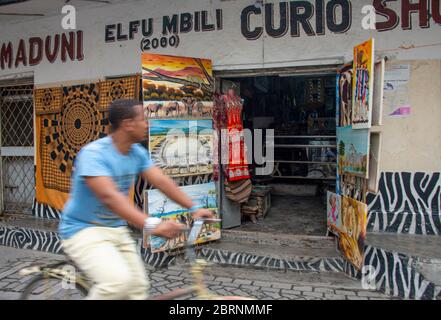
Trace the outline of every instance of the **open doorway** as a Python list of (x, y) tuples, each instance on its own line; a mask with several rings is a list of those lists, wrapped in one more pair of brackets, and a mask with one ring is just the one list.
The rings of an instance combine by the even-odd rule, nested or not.
[(243, 100), (243, 110), (242, 117), (244, 128), (253, 129), (274, 129), (274, 171), (269, 176), (256, 176), (254, 163), (251, 167), (253, 185), (266, 185), (271, 187), (271, 209), (264, 219), (258, 220), (257, 223), (244, 219), (236, 230), (263, 232), (278, 234), (321, 236), (326, 235), (326, 190), (335, 190), (337, 157), (336, 136), (336, 71), (327, 73), (277, 74), (266, 76), (256, 74), (252, 76), (229, 76), (221, 77), (221, 88), (227, 88), (231, 82), (235, 82), (239, 93)]

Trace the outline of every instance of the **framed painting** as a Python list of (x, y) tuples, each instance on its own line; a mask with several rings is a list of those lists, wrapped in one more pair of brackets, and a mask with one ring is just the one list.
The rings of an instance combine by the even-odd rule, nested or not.
[(352, 123), (353, 129), (367, 129), (371, 127), (372, 117), (373, 94), (374, 76), (374, 39), (371, 39), (359, 45), (354, 48), (353, 76), (352, 97), (353, 100), (352, 105)]
[(369, 156), (369, 146), (370, 138), (369, 129), (355, 130), (352, 127), (348, 126), (346, 127), (338, 127), (337, 129), (338, 165), (339, 175), (350, 174), (367, 179), (369, 176), (368, 168)]
[[(161, 218), (164, 221), (173, 221), (185, 224), (189, 227), (191, 227), (193, 220), (187, 208), (184, 208), (169, 199), (158, 190), (154, 189), (145, 191), (145, 203), (147, 203), (147, 209), (149, 216)], [(217, 193), (214, 182), (180, 187), (192, 200), (198, 207), (213, 210), (218, 217)], [(155, 236), (149, 237), (149, 242), (152, 252), (158, 252), (177, 249), (184, 246), (186, 238), (184, 233), (174, 239), (165, 239)], [(221, 234), (220, 223), (208, 224), (204, 225), (195, 243), (199, 244), (220, 239)]]

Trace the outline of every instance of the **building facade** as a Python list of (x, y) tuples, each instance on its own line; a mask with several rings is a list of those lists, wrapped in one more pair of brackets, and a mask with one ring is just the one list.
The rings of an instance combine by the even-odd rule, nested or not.
[[(403, 114), (393, 114), (394, 110), (383, 110), (382, 124), (371, 129), (382, 136), (378, 154), (378, 192), (368, 194), (368, 230), (408, 234), (441, 235), (441, 93), (441, 5), (439, 0), (400, 0), (382, 1), (328, 0), (290, 1), (248, 0), (199, 0), (181, 1), (163, 0), (158, 1), (114, 1), (110, 4), (81, 4), (62, 14), (61, 8), (34, 6), (33, 1), (7, 8), (10, 12), (43, 13), (44, 17), (1, 17), (0, 54), (1, 127), (2, 209), (13, 212), (27, 212), (43, 218), (57, 218), (59, 210), (34, 203), (34, 166), (36, 154), (34, 147), (35, 135), (33, 89), (81, 84), (141, 74), (141, 52), (211, 59), (216, 80), (236, 76), (330, 72), (353, 60), (353, 47), (371, 38), (375, 39), (375, 60), (387, 59), (386, 68), (404, 68), (404, 79), (407, 90), (404, 104), (410, 108)], [(237, 209), (225, 200), (224, 211)], [(65, 29), (62, 25), (72, 27), (73, 20), (75, 29)]]

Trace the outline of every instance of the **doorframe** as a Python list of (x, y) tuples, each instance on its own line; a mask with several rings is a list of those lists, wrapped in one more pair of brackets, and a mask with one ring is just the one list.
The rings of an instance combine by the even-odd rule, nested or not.
[(308, 76), (319, 76), (324, 75), (337, 74), (337, 70), (344, 64), (332, 64), (330, 65), (325, 65), (307, 66), (297, 67), (293, 66), (289, 67), (275, 68), (248, 69), (226, 70), (214, 70), (213, 72), (215, 80), (218, 81), (221, 79), (236, 78), (254, 77), (261, 76), (297, 76), (307, 75)]
[[(337, 75), (338, 71), (345, 63), (340, 63), (338, 64), (321, 65), (301, 66), (302, 67), (291, 66), (274, 68), (248, 69), (226, 70), (213, 70), (213, 76), (215, 83), (215, 91), (220, 93), (222, 79), (228, 80), (234, 78), (243, 78), (265, 76), (282, 76), (286, 77), (293, 76), (316, 76)], [(230, 202), (224, 195), (224, 186), (222, 170), (220, 170), (218, 185), (219, 190), (218, 195), (219, 211), (223, 212), (224, 207), (228, 207), (229, 210), (234, 209), (239, 211), (238, 213), (240, 216), (240, 205), (236, 206), (226, 205), (223, 200)], [(234, 225), (226, 228), (236, 227)], [(337, 179), (335, 183), (338, 183)]]

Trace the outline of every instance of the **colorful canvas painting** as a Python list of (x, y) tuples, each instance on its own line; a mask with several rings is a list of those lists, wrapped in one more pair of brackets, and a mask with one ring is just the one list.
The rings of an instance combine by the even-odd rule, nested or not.
[(347, 173), (352, 174), (367, 179), (368, 177), (369, 141), (370, 134), (369, 133), (369, 129), (354, 130), (351, 126), (346, 127), (337, 127), (337, 134), (338, 158), (338, 169), (340, 175)]
[(361, 270), (363, 264), (364, 248), (364, 244), (366, 236), (367, 222), (367, 205), (349, 197), (341, 196), (341, 228), (335, 228), (335, 230), (338, 234), (338, 247), (345, 257), (356, 269)]
[(214, 84), (211, 60), (195, 58), (142, 53), (142, 77), (143, 97), (145, 113), (148, 118), (189, 118), (193, 117), (206, 118), (212, 118)]
[(339, 181), (340, 187), (339, 185), (340, 194), (354, 199), (361, 202), (366, 203), (367, 189), (367, 180), (353, 175), (343, 174), (339, 176)]
[(354, 48), (354, 57), (353, 68), (354, 72), (352, 89), (353, 93), (352, 114), (352, 125), (354, 129), (365, 129), (371, 127), (373, 97), (372, 90), (373, 92), (374, 69), (374, 39), (371, 40), (359, 45)]
[(352, 125), (352, 92), (353, 70), (353, 63), (346, 65), (339, 71), (338, 76), (338, 90), (337, 94), (338, 100), (337, 107), (339, 118), (339, 126), (348, 126)]
[(153, 160), (158, 167), (162, 169), (166, 175), (174, 177), (213, 173), (213, 137), (212, 120), (149, 120), (149, 149)]
[[(154, 217), (158, 217), (165, 221), (174, 221), (179, 222), (191, 227), (193, 221), (187, 208), (183, 208), (169, 199), (158, 190), (146, 190), (147, 198), (144, 203), (148, 203), (148, 214)], [(180, 187), (185, 193), (189, 195), (192, 200), (198, 207), (205, 208), (215, 211), (217, 216), (218, 209), (217, 202), (217, 195), (214, 182), (202, 184)], [(169, 240), (154, 236), (150, 237), (149, 242), (152, 252), (158, 252), (176, 249), (184, 246), (186, 238), (184, 233), (177, 238)], [(198, 244), (220, 239), (221, 234), (220, 229), (220, 222), (213, 224), (206, 224), (202, 229), (196, 242)]]
[(327, 222), (328, 228), (331, 232), (335, 232), (335, 227), (340, 230), (341, 226), (341, 196), (337, 194), (328, 191), (327, 194)]

